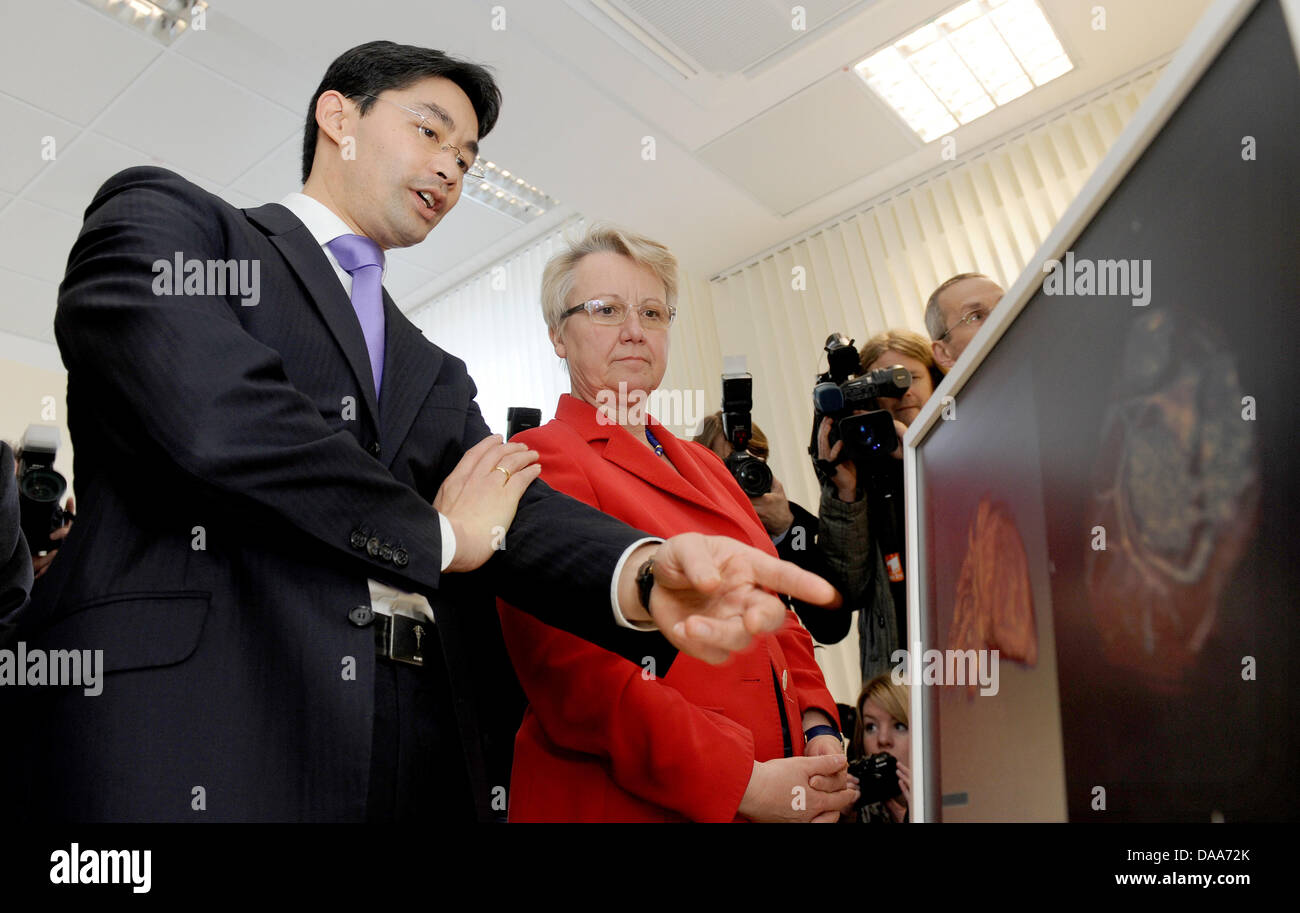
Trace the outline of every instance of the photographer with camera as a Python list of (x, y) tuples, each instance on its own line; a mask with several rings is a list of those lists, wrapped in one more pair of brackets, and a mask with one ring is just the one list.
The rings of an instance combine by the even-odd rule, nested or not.
[(860, 661), (864, 681), (890, 668), (892, 651), (906, 644), (905, 535), (901, 438), (941, 378), (926, 339), (911, 331), (897, 330), (879, 334), (867, 342), (860, 355), (850, 339), (834, 333), (827, 341), (828, 367), (814, 391), (815, 409), (814, 439), (810, 449), (823, 490), (819, 514), (822, 529), (819, 541), (835, 575), (855, 597), (847, 606), (859, 609)]
[(7, 644), (9, 631), (13, 626), (18, 612), (27, 604), (33, 580), (29, 551), (21, 526), (17, 479), (14, 470), (14, 454), (7, 442), (0, 441), (0, 648)]
[(59, 544), (70, 532), (75, 506), (74, 498), (69, 496), (64, 506), (60, 508), (60, 501), (68, 487), (66, 479), (53, 468), (60, 441), (60, 433), (57, 427), (33, 424), (28, 426), (14, 454), (14, 474), (18, 484), (18, 498), (22, 527), (32, 559), (34, 579), (38, 579), (45, 574), (57, 553)]
[(38, 579), (45, 574), (57, 553), (59, 543), (69, 535), (75, 509), (74, 497), (69, 496), (64, 506), (60, 508), (60, 501), (68, 487), (66, 479), (53, 468), (60, 441), (60, 433), (57, 427), (33, 424), (28, 426), (15, 452), (15, 476), (18, 482), (18, 496), (22, 527), (32, 558), (34, 578)]
[(845, 813), (845, 819), (859, 823), (904, 823), (908, 822), (911, 799), (911, 771), (909, 714), (910, 696), (908, 686), (896, 684), (888, 672), (871, 679), (863, 688), (857, 703), (857, 724), (849, 747), (850, 773), (856, 779), (862, 795), (852, 810)]
[[(723, 411), (704, 417), (693, 440), (712, 450), (730, 467), (735, 467), (733, 474), (749, 498), (759, 519), (776, 547), (778, 556), (826, 579), (836, 586), (847, 605), (849, 591), (841, 585), (817, 540), (820, 530), (816, 516), (800, 505), (788, 500), (781, 482), (769, 473), (765, 488), (761, 477), (756, 480), (746, 464), (736, 465), (736, 451), (726, 432)], [(836, 644), (847, 635), (851, 625), (852, 613), (842, 608), (829, 609), (790, 599), (790, 604), (803, 624), (818, 642), (824, 644)], [(756, 423), (750, 423), (752, 433), (747, 448), (747, 454), (766, 465), (770, 451), (768, 438)]]

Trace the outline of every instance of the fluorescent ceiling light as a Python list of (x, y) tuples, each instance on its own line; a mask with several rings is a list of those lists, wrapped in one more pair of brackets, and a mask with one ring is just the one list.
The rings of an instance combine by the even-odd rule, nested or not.
[(484, 161), (485, 178), (476, 182), (467, 182), (464, 193), (467, 198), (503, 213), (520, 222), (527, 223), (541, 216), (560, 204), (557, 200), (519, 176), (491, 161)]
[(86, 4), (156, 39), (165, 45), (169, 45), (187, 29), (194, 14), (206, 10), (207, 4), (204, 0), (81, 0)]
[(927, 143), (956, 129), (1071, 70), (1073, 65), (1036, 0), (969, 0), (854, 65), (855, 72)]

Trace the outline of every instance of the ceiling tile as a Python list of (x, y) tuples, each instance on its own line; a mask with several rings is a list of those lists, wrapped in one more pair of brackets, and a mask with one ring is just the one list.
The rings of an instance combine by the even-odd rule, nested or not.
[(792, 27), (792, 16), (783, 3), (756, 3), (752, 0), (712, 0), (708, 2), (684, 3), (667, 0), (613, 0), (611, 5), (629, 12), (653, 33), (657, 33), (706, 70), (720, 74), (734, 73), (745, 69), (816, 34), (819, 26), (849, 9), (866, 4), (849, 0), (814, 0), (801, 5), (804, 12), (802, 29)]
[(5, 92), (81, 125), (87, 124), (132, 82), (151, 60), (163, 52), (162, 46), (74, 0), (45, 0), (41, 3), (12, 1), (3, 3), (4, 28), (0, 30), (0, 83)]
[(300, 178), (302, 136), (300, 131), (264, 159), (256, 164), (233, 184), (232, 188), (245, 195), (264, 201), (278, 201), (288, 193), (300, 189), (302, 185)]
[(0, 297), (0, 330), (22, 336), (47, 342), (54, 342), (53, 321), (57, 300), (57, 284), (38, 280), (0, 268), (0, 287), (5, 288), (5, 294)]
[(304, 117), (312, 95), (322, 75), (309, 69), (291, 52), (225, 14), (224, 10), (216, 4), (210, 4), (206, 17), (206, 28), (201, 31), (190, 30), (172, 47), (176, 53), (225, 74), (233, 81), (294, 111), (301, 110)]
[(521, 227), (520, 223), (496, 211), (469, 200), (462, 199), (450, 213), (432, 231), (423, 243), (405, 250), (404, 258), (436, 273), (448, 272), (484, 248), (493, 244)]
[(855, 74), (837, 73), (717, 139), (699, 152), (700, 158), (737, 183), (776, 214), (785, 215), (822, 196), (866, 176), (919, 149), (921, 144), (863, 87)]
[(0, 213), (0, 267), (34, 278), (57, 284), (62, 281), (69, 253), (80, 229), (81, 220), (19, 199), (14, 201)]
[(137, 151), (92, 133), (83, 135), (53, 162), (23, 195), (24, 199), (56, 209), (79, 220), (98, 189), (109, 177), (128, 167), (159, 163)]
[(284, 109), (177, 56), (170, 54), (120, 98), (97, 126), (98, 131), (111, 138), (135, 147), (147, 149), (160, 158), (226, 186), (298, 130), (297, 118)]
[[(0, 145), (0, 189), (17, 193), (35, 176), (56, 167), (63, 149), (80, 128), (0, 94), (0, 123), (4, 124), (5, 142)], [(46, 136), (54, 138), (53, 153), (55, 157), (52, 161), (43, 157)]]

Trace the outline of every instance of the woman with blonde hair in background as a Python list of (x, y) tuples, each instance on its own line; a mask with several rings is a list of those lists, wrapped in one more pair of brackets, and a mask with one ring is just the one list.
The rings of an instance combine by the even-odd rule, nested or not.
[[(886, 775), (886, 791), (894, 794), (860, 804), (850, 816), (860, 823), (902, 823), (908, 820), (911, 798), (911, 766), (909, 717), (910, 695), (908, 686), (894, 683), (891, 672), (874, 677), (864, 686), (857, 703), (857, 721), (849, 752), (852, 759), (869, 759), (882, 753), (890, 756), (896, 761), (896, 782)], [(862, 783), (863, 797), (870, 800), (873, 787), (870, 779), (863, 779)]]
[[(902, 460), (885, 457), (869, 465), (870, 477), (859, 478), (860, 467), (850, 460), (836, 464), (834, 474), (825, 478), (819, 515), (823, 526), (819, 542), (835, 578), (844, 585), (848, 609), (860, 609), (858, 623), (861, 673), (864, 681), (891, 668), (893, 651), (907, 645), (904, 570), (906, 566)], [(860, 374), (901, 364), (911, 374), (911, 384), (901, 397), (878, 397), (877, 406), (891, 413), (900, 444), (893, 457), (901, 457), (902, 436), (942, 379), (927, 340), (911, 330), (890, 330), (872, 337), (860, 349)], [(833, 462), (842, 454), (843, 442), (829, 446), (830, 419), (825, 419), (818, 430), (819, 458)]]

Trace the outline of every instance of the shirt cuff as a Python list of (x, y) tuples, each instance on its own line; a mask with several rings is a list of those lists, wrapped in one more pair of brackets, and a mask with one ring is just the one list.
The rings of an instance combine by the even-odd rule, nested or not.
[(447, 517), (439, 512), (438, 516), (440, 527), (442, 552), (440, 572), (445, 571), (454, 558), (456, 547), (456, 541), (453, 528)]
[(634, 542), (625, 550), (615, 568), (611, 583), (611, 603), (616, 624), (621, 627), (644, 632), (657, 631), (657, 626), (652, 622), (629, 621), (624, 615), (618, 603), (618, 585), (624, 566), (633, 552), (642, 545), (649, 543), (664, 543), (664, 539), (652, 537), (647, 537)]

